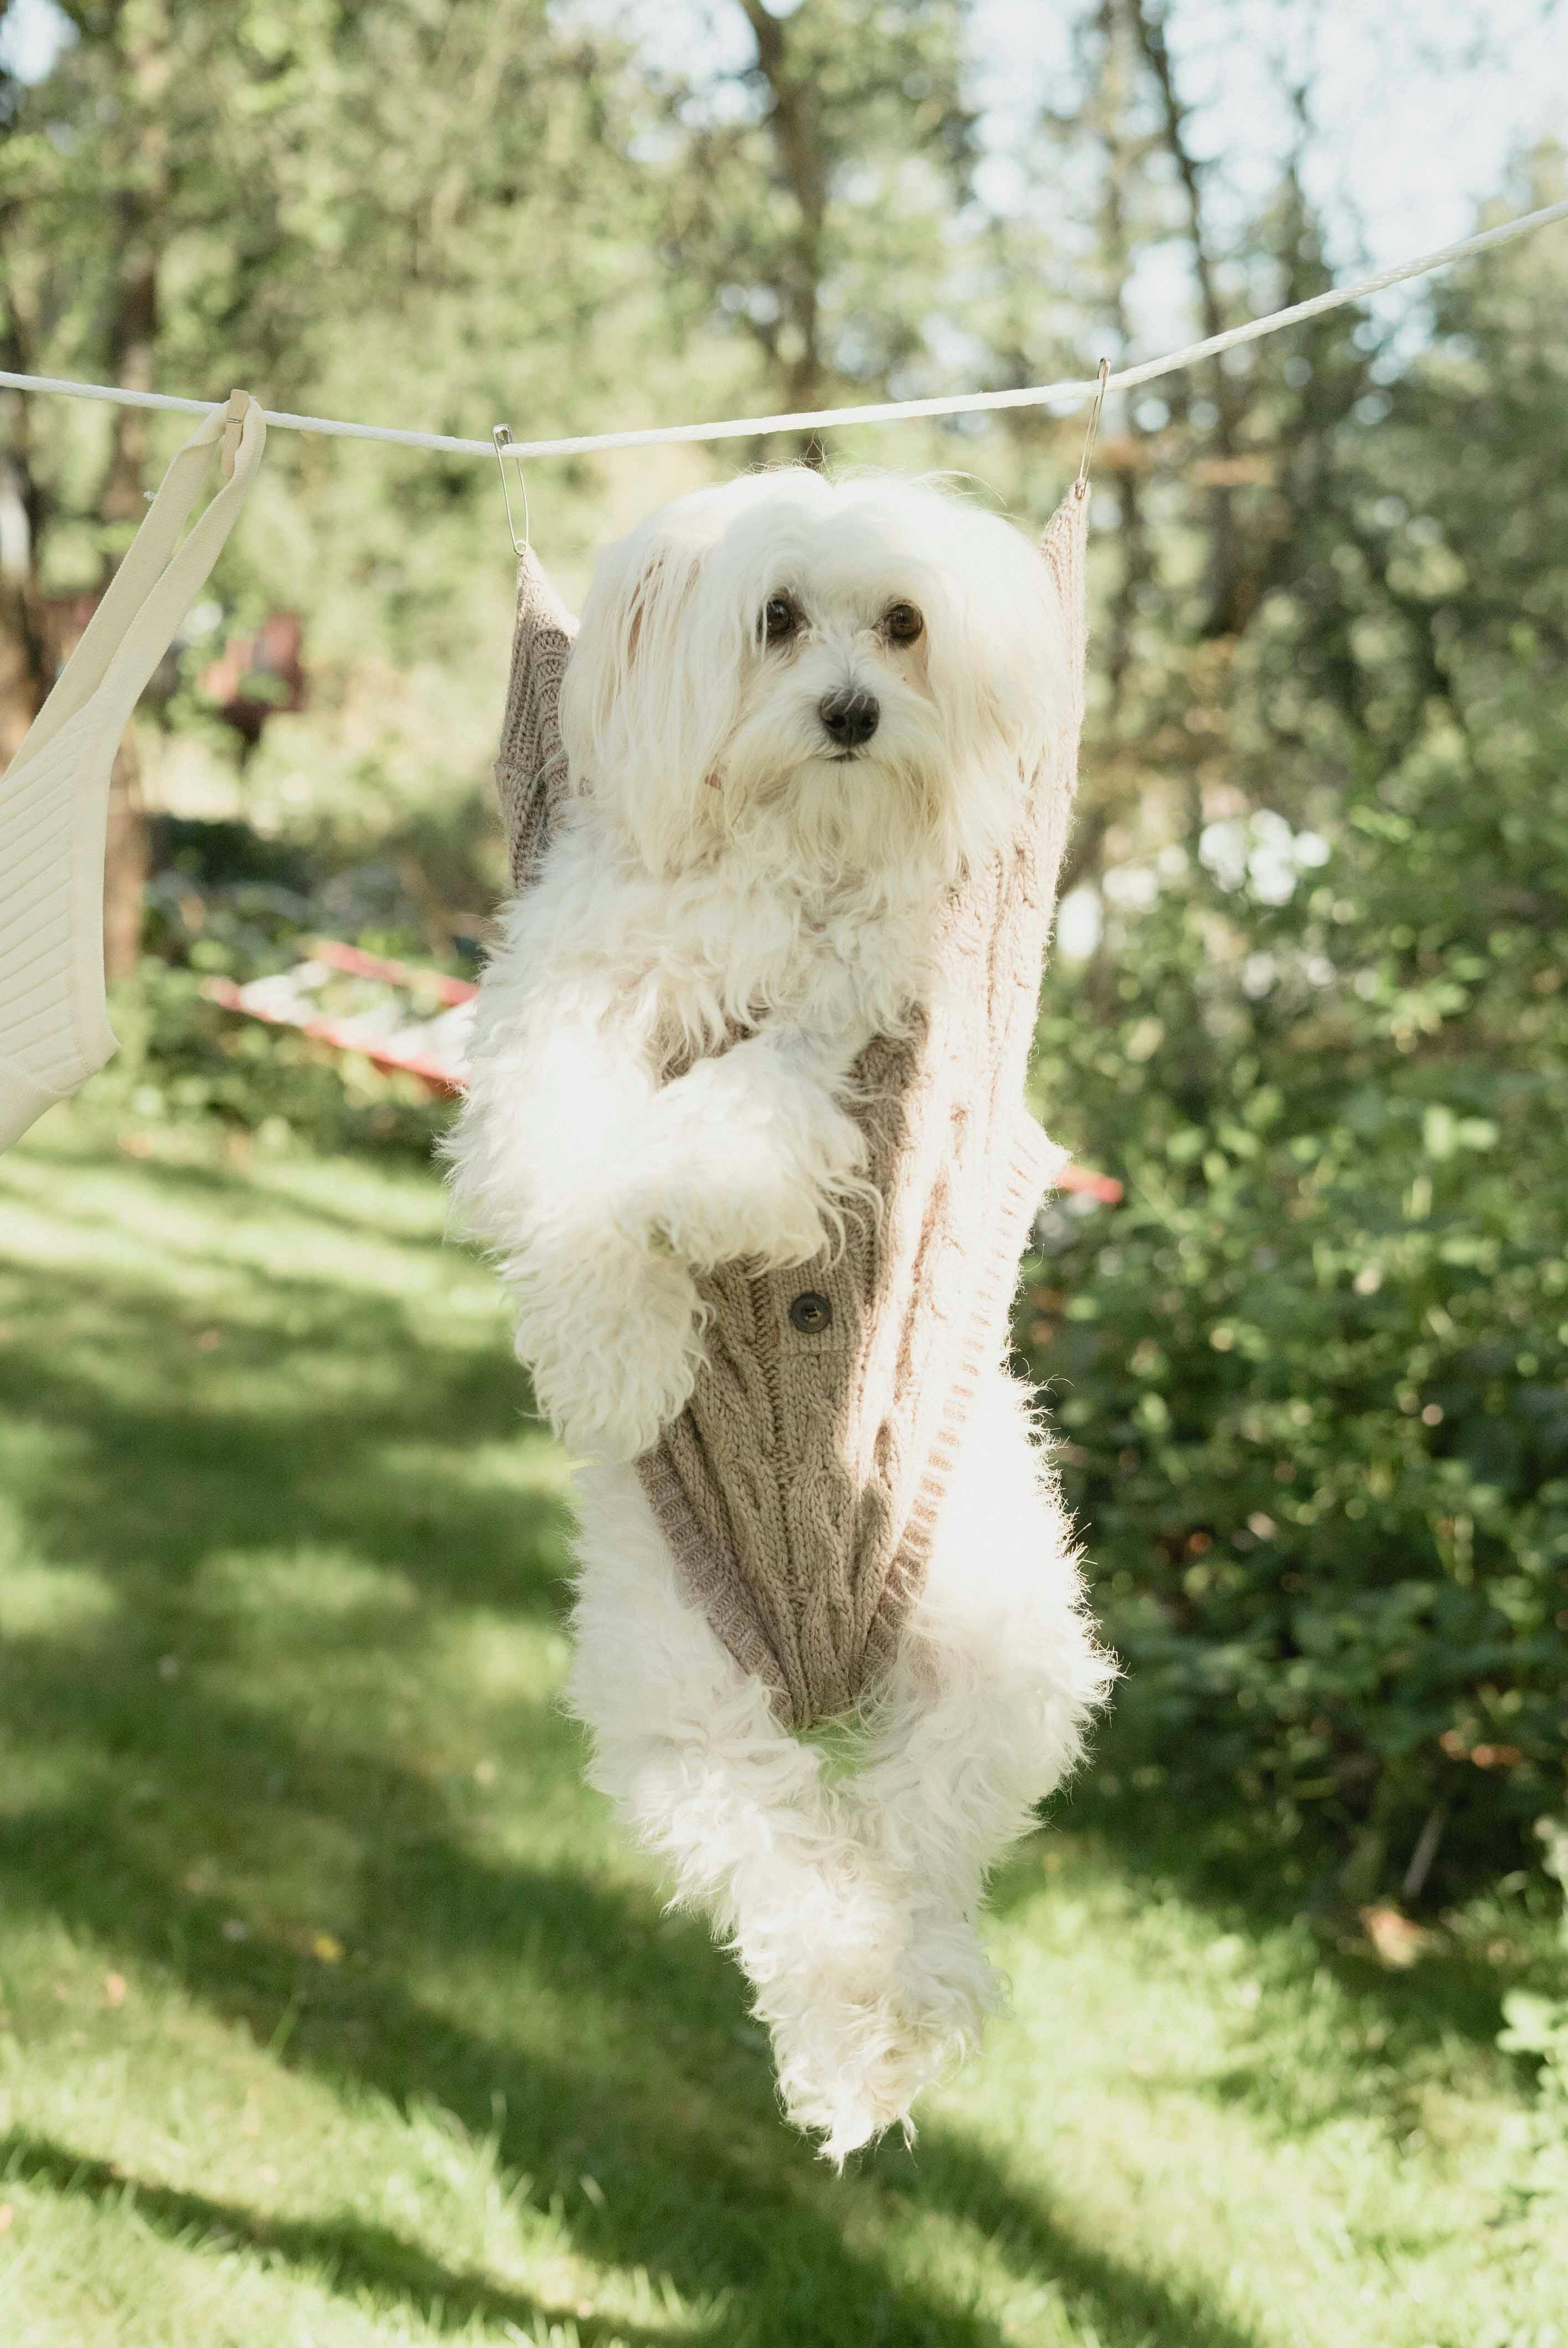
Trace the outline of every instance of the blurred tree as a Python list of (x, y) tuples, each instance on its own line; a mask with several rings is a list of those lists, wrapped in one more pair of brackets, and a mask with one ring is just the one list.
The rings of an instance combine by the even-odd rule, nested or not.
[[(669, 203), (661, 242), (682, 309), (727, 324), (764, 363), (758, 388), (770, 404), (794, 410), (924, 389), (943, 364), (932, 340), (958, 207), (968, 199), (975, 154), (975, 113), (965, 94), (967, 9), (939, 0), (825, 0), (787, 12), (757, 0), (734, 0), (748, 34), (736, 62), (715, 67), (701, 56), (654, 80), (676, 144), (661, 175)], [(799, 453), (820, 464), (822, 441), (806, 433)]]
[[(1568, 1166), (1560, 1107), (1568, 1081), (1561, 942), (1568, 922), (1568, 751), (1560, 725), (1568, 654), (1554, 574), (1555, 445), (1566, 385), (1557, 338), (1568, 257), (1545, 237), (1454, 276), (1435, 297), (1433, 342), (1366, 391), (1360, 345), (1308, 335), (1271, 495), (1288, 515), (1224, 683), (1222, 755), (1199, 778), (1202, 828), (1109, 873), (1093, 1020), (1076, 970), (1048, 978), (1040, 1090), (1050, 1117), (1130, 1178), (1130, 1206), (1097, 1241), (1078, 1227), (1034, 1292), (1040, 1366), (1062, 1379), (1070, 1461), (1116, 1630), (1132, 1665), (1123, 1721), (1184, 1787), (1229, 1772), (1290, 1835), (1316, 1818), (1339, 1836), (1347, 1895), (1440, 1887), (1527, 1856), (1523, 1828), (1565, 1795), (1568, 1654)], [(1545, 156), (1509, 210), (1551, 201), (1563, 184), (1561, 160)], [(1376, 399), (1378, 431), (1355, 427), (1358, 403)]]
[[(1229, 1773), (1290, 1832), (1316, 1815), (1338, 1835), (1357, 1886), (1389, 1879), (1440, 1810), (1445, 1868), (1561, 1789), (1565, 1344), (1561, 924), (1564, 498), (1559, 464), (1564, 245), (1543, 236), (1433, 286), (1426, 310), (1337, 314), (1144, 389), (1109, 415), (1096, 465), (1094, 695), (1071, 873), (1100, 942), (1047, 983), (1043, 1098), (1070, 1139), (1131, 1177), (1132, 1202), (1097, 1245), (1080, 1224), (1030, 1313), (1041, 1369), (1069, 1372), (1070, 1464), (1134, 1673), (1125, 1706), (1174, 1774)], [(1193, 0), (1074, 0), (1064, 67), (1035, 96), (986, 85), (967, 0), (693, 0), (682, 11), (531, 0), (69, 0), (75, 39), (34, 88), (0, 81), (0, 365), (224, 395), (238, 377), (282, 406), (470, 432), (502, 416), (525, 432), (1043, 381), (1148, 355), (1148, 283), (1161, 288), (1161, 338), (1215, 330), (1327, 285), (1317, 94), (1305, 70), (1286, 79), (1272, 178), (1244, 184), (1185, 87)], [(217, 590), (237, 624), (302, 613), (310, 712), (277, 719), (245, 773), (245, 814), (372, 873), (339, 901), (384, 909), (390, 891), (432, 941), (481, 909), (486, 769), (502, 668), (509, 572), (491, 468), (280, 435)], [(0, 458), (0, 757), (46, 688), (73, 598), (95, 591), (122, 551), (173, 424), (4, 396)], [(1081, 423), (1034, 409), (832, 441), (833, 454), (973, 469), (1020, 512), (1046, 513), (1076, 461)], [(534, 510), (559, 568), (661, 495), (769, 451), (745, 443), (541, 469)], [(142, 1054), (230, 1117), (275, 1095), (232, 1066), (179, 972), (149, 985)], [(250, 912), (179, 935), (159, 900), (167, 953), (259, 953)], [(167, 722), (200, 740), (194, 651)], [(1510, 210), (1561, 191), (1562, 159), (1543, 155)]]
[[(474, 411), (503, 413), (529, 390), (589, 399), (636, 346), (645, 229), (630, 191), (613, 52), (556, 27), (545, 0), (393, 1), (370, 11), (347, 0), (269, 0), (222, 11), (197, 0), (69, 0), (74, 36), (39, 86), (0, 88), (0, 335), (12, 367), (222, 396), (236, 380), (264, 386), (271, 401), (472, 426)], [(103, 584), (140, 520), (150, 456), (171, 438), (162, 422), (132, 408), (67, 413), (7, 395), (5, 585), (0, 600), (0, 673), (8, 680), (12, 746), (46, 690), (61, 646), (50, 608)], [(481, 468), (425, 462), (412, 479), (384, 467), (372, 493), (333, 449), (343, 496), (325, 495), (320, 452), (295, 440), (274, 448), (267, 479), (311, 501), (323, 523), (313, 553), (313, 617), (336, 607), (350, 642), (368, 589), (390, 613), (392, 643), (445, 625), (461, 642), (461, 525), (495, 482)], [(112, 963), (133, 951), (138, 846), (133, 745), (128, 741), (116, 772), (108, 901)], [(248, 556), (238, 549), (221, 576), (243, 576)]]
[[(33, 461), (31, 418), (26, 400), (11, 393), (0, 394), (7, 415), (6, 446), (0, 452), (0, 760), (9, 760), (40, 705), (50, 672), (39, 602), (35, 551), (41, 516), (40, 494)], [(25, 99), (24, 88), (0, 61), (0, 161), (5, 193), (0, 203), (0, 238), (22, 197), (14, 174), (19, 117)], [(0, 357), (9, 372), (28, 371), (28, 345), (12, 270), (9, 265), (0, 274)], [(11, 10), (12, 0), (0, 0), (0, 26)]]

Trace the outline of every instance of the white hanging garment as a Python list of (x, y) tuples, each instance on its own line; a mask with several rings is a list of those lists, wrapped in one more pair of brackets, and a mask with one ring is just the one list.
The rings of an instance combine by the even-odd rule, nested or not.
[[(0, 784), (0, 1150), (9, 1146), (48, 1107), (77, 1091), (118, 1049), (108, 1018), (103, 968), (104, 863), (110, 777), (116, 751), (138, 700), (208, 576), (253, 484), (266, 437), (262, 409), (248, 394), (236, 392), (225, 409), (214, 409), (173, 459), (132, 545)], [(181, 544), (176, 543), (216, 450), (228, 479)]]

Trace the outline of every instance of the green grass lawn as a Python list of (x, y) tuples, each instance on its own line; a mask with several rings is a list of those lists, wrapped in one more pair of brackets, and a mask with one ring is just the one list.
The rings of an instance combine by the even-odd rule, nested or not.
[(555, 1448), (526, 1423), (497, 1296), (486, 1272), (447, 1246), (435, 1179), (356, 1162), (222, 1156), (57, 1115), (0, 1166), (0, 2339), (7, 2348), (328, 2348), (438, 2340), (735, 2348), (1568, 2348), (1568, 2212), (1531, 2190), (1528, 2075), (1493, 2050), (1501, 1990), (1551, 1973), (1551, 1933), (1507, 1891), (1452, 1919), (1408, 1972), (1298, 1919), (1275, 1862), (1240, 1860), (1225, 1822), (1163, 1816), (1105, 1762), (1001, 1881), (992, 1933), (1017, 1994), (979, 2064), (928, 2106), (917, 2148), (888, 2144), (835, 2178), (776, 2117), (766, 2053), (734, 1973), (694, 1924), (662, 1914), (659, 1887), (579, 1783), (579, 1739), (555, 1706), (562, 1670), (563, 1473)]

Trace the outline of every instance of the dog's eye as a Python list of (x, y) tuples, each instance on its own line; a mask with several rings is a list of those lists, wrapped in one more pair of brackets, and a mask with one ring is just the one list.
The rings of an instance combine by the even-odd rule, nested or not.
[(903, 644), (912, 644), (921, 635), (924, 626), (923, 616), (917, 607), (907, 602), (897, 602), (890, 607), (884, 616), (884, 627), (891, 642)]
[(766, 640), (771, 644), (784, 641), (794, 633), (798, 624), (798, 613), (794, 604), (785, 597), (776, 595), (766, 603), (764, 613), (764, 626)]

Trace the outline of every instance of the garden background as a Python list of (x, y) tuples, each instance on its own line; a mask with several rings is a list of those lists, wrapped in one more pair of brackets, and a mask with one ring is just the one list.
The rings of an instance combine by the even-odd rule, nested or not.
[[(1018, 1346), (1049, 1387), (1101, 1611), (1128, 1673), (1093, 1766), (1001, 1880), (996, 1930), (1017, 2007), (921, 2133), (831, 2179), (780, 2126), (737, 1982), (579, 1789), (578, 1739), (560, 1718), (563, 1463), (528, 1422), (490, 1277), (451, 1242), (427, 1145), (447, 1113), (415, 1084), (222, 1011), (203, 987), (287, 969), (319, 933), (471, 975), (503, 879), (487, 769), (505, 676), (512, 558), (493, 466), (275, 432), (254, 499), (117, 764), (107, 920), (120, 1056), (0, 1166), (0, 2301), (8, 2343), (865, 2343), (1562, 2348), (1568, 2340), (1568, 232), (1559, 230), (1153, 385), (1108, 412), (1094, 469), (1091, 715), (1034, 1089), (1049, 1128), (1126, 1192), (1049, 1211), (1020, 1294)], [(446, 431), (523, 437), (1041, 381), (1145, 355), (1563, 194), (1568, 24), (1546, 0), (1351, 14), (1326, 0), (779, 1), (14, 0), (0, 5), (0, 366)], [(12, 752), (182, 434), (176, 420), (0, 393), (0, 758)], [(1019, 516), (1044, 519), (1076, 466), (1083, 422), (1030, 411), (530, 467), (533, 538), (573, 596), (599, 543), (661, 498), (740, 463), (792, 456), (954, 470)]]

